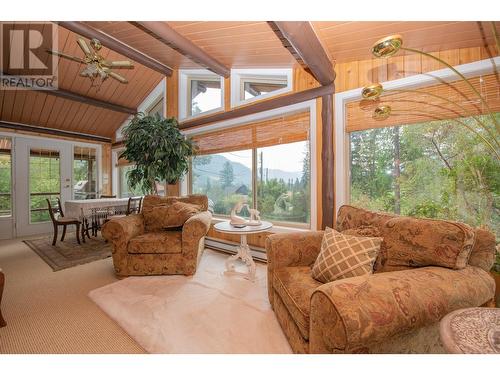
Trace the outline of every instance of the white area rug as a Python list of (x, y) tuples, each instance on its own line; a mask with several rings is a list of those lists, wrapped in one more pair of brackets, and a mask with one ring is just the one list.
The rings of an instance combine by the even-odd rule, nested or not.
[(257, 278), (253, 283), (238, 276), (223, 276), (225, 258), (228, 256), (209, 250), (205, 250), (199, 268), (193, 277), (177, 276), (160, 276), (130, 277), (90, 292), (89, 297), (146, 350), (151, 353), (293, 353), (268, 302), (265, 265), (257, 264)]

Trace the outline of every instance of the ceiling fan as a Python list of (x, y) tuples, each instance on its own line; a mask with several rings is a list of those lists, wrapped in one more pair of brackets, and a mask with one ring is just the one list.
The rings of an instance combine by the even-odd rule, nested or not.
[[(90, 47), (83, 38), (78, 38), (77, 43), (84, 53), (85, 56), (82, 58), (69, 55), (63, 52), (48, 50), (49, 53), (77, 62), (87, 65), (80, 73), (80, 76), (90, 78), (92, 82), (92, 86), (99, 86), (109, 77), (113, 78), (122, 83), (126, 84), (129, 81), (121, 75), (111, 70), (117, 68), (127, 68), (131, 69), (135, 66), (128, 60), (118, 61), (108, 61), (98, 52), (101, 50), (102, 46), (101, 42), (95, 38), (90, 40)], [(94, 82), (97, 78), (98, 82)]]

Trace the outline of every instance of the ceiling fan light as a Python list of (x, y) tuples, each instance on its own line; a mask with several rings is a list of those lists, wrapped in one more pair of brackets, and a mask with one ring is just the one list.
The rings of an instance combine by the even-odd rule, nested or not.
[(381, 106), (380, 106), (375, 109), (372, 117), (376, 120), (383, 120), (387, 119), (390, 115), (392, 110), (391, 106), (387, 105), (383, 105)]
[(403, 44), (403, 40), (401, 35), (395, 34), (396, 35), (391, 35), (381, 39), (374, 43), (372, 47), (372, 53), (375, 57), (380, 58), (380, 57), (385, 58), (392, 56), (397, 53)]
[(362, 90), (362, 97), (365, 99), (371, 100), (375, 100), (379, 98), (383, 91), (383, 86), (379, 83), (375, 83), (377, 84), (372, 84), (364, 87)]
[(102, 44), (101, 43), (98, 39), (94, 38), (90, 41), (91, 48), (92, 47), (96, 52), (98, 51), (102, 48)]

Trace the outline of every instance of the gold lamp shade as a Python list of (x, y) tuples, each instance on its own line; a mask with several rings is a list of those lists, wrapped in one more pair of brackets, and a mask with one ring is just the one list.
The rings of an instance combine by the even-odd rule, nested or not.
[(388, 118), (390, 116), (392, 109), (389, 105), (383, 105), (378, 107), (374, 110), (373, 117), (376, 120), (384, 120)]
[(397, 53), (402, 46), (403, 40), (401, 35), (395, 34), (381, 39), (376, 42), (375, 43), (372, 48), (372, 53), (375, 57), (380, 58), (387, 58)]
[(376, 84), (372, 84), (367, 86), (363, 88), (362, 93), (362, 97), (365, 99), (374, 100), (378, 98), (379, 98), (383, 91), (383, 87), (381, 84), (377, 83)]

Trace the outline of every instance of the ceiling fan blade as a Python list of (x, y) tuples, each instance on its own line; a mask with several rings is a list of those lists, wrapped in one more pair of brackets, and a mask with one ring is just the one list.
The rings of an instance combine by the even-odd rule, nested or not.
[(91, 53), (91, 51), (86, 42), (83, 38), (78, 38), (77, 41), (78, 44), (82, 50), (85, 54), (86, 55), (90, 55)]
[(57, 51), (47, 50), (48, 53), (55, 55), (77, 62), (81, 63), (85, 63), (85, 61), (83, 59), (60, 52)]
[(108, 75), (113, 78), (117, 80), (122, 83), (128, 83), (128, 80), (122, 76), (114, 72), (110, 71), (109, 73), (108, 71)]
[(103, 64), (104, 65), (110, 68), (134, 68), (133, 63), (127, 60), (122, 60), (124, 61), (104, 61)]

